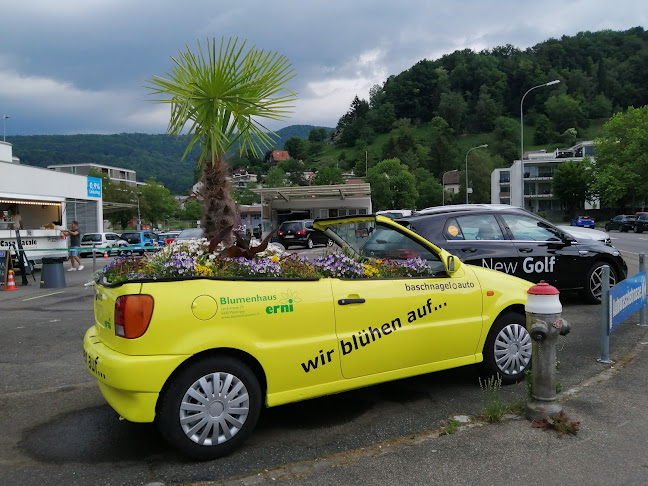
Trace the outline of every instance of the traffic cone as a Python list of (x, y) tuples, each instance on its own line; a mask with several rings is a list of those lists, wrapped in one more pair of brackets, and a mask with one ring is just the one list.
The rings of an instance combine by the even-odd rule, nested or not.
[(107, 250), (105, 250), (104, 253), (103, 258), (105, 259), (109, 258), (109, 256)]
[(5, 291), (18, 290), (18, 289), (15, 284), (14, 274), (13, 270), (9, 270), (8, 273), (7, 285), (6, 286)]

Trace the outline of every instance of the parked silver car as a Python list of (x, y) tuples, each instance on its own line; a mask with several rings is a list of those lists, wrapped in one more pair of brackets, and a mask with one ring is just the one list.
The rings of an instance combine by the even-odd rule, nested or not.
[(123, 246), (128, 246), (127, 242), (121, 238), (118, 234), (110, 232), (102, 232), (98, 233), (87, 233), (82, 236), (81, 243), (81, 248), (79, 252), (80, 257), (91, 256), (94, 246), (94, 252), (98, 255), (103, 255), (106, 251), (109, 256), (118, 252), (118, 247)]

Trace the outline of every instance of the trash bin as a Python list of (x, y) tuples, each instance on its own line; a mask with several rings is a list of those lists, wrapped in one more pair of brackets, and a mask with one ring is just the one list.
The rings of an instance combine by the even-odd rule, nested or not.
[(60, 257), (56, 256), (57, 257), (42, 257), (42, 264), (40, 288), (55, 288), (66, 287), (65, 274), (63, 264), (68, 258), (64, 256)]

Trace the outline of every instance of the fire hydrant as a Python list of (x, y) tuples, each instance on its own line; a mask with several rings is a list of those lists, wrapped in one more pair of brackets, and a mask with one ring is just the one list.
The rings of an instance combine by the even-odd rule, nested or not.
[(528, 290), (528, 299), (525, 307), (526, 315), (526, 327), (533, 341), (532, 348), (532, 393), (526, 407), (526, 417), (530, 420), (538, 420), (560, 415), (562, 411), (562, 405), (556, 401), (556, 343), (559, 335), (567, 335), (570, 331), (570, 324), (561, 317), (562, 307), (559, 297), (559, 291), (554, 287), (542, 281)]

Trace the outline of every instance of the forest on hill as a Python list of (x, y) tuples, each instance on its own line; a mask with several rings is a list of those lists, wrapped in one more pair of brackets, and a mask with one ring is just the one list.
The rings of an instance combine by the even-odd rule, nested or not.
[[(477, 146), (489, 145), (471, 153), (471, 202), (490, 202), (490, 174), (495, 167), (507, 167), (520, 156), (520, 105), (524, 95), (524, 150), (567, 148), (577, 141), (592, 139), (600, 135), (602, 126), (615, 113), (648, 104), (648, 34), (641, 26), (624, 31), (585, 32), (545, 41), (524, 50), (508, 45), (477, 52), (469, 49), (459, 50), (435, 60), (422, 60), (400, 74), (393, 75), (371, 89), (367, 100), (357, 95), (351, 102), (348, 111), (341, 116), (333, 134), (307, 125), (282, 128), (274, 148), (288, 148), (292, 159), (273, 168), (261, 157), (231, 155), (229, 162), (233, 168), (243, 167), (262, 176), (261, 181), (271, 185), (309, 183), (298, 175), (303, 171), (321, 172), (318, 183), (337, 182), (343, 173), (352, 171), (359, 176), (367, 176), (373, 188), (386, 173), (391, 181), (403, 181), (402, 188), (385, 191), (401, 195), (376, 202), (375, 207), (424, 207), (442, 202), (441, 177), (449, 170), (462, 169), (467, 151)], [(154, 177), (177, 193), (185, 192), (196, 178), (194, 172), (196, 153), (178, 163), (186, 146), (184, 141), (162, 135), (121, 134), (117, 135), (86, 135), (7, 137), (14, 146), (14, 152), (24, 163), (43, 166), (57, 163), (94, 162), (138, 170), (138, 179)], [(457, 201), (465, 198), (464, 177)], [(559, 81), (551, 85), (539, 87), (551, 81)]]
[[(50, 165), (92, 163), (126, 168), (137, 171), (137, 181), (144, 181), (150, 178), (155, 179), (176, 194), (182, 194), (189, 190), (197, 178), (195, 170), (199, 150), (196, 146), (184, 161), (180, 161), (187, 147), (187, 141), (182, 137), (178, 138), (162, 134), (120, 133), (122, 134), (102, 135), (87, 134), (79, 135), (51, 135), (7, 136), (5, 140), (13, 145), (13, 155), (19, 158), (21, 163), (44, 168)], [(276, 147), (281, 149), (287, 140), (293, 137), (306, 137), (315, 126), (305, 125), (293, 125), (277, 131), (275, 139)]]

